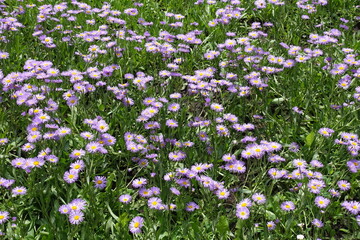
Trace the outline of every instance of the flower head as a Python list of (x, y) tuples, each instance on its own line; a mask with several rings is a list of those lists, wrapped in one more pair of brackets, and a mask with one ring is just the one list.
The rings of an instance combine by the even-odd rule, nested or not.
[(131, 233), (136, 234), (141, 233), (141, 229), (143, 226), (144, 219), (142, 217), (138, 216), (136, 216), (136, 217), (132, 219), (129, 225), (129, 229)]
[(293, 202), (289, 201), (286, 201), (281, 204), (281, 209), (285, 211), (293, 211), (295, 208), (295, 204)]

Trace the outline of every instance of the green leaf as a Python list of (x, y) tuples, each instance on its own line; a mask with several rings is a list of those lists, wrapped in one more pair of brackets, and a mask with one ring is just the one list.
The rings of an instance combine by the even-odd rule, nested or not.
[(219, 220), (216, 227), (218, 231), (220, 236), (224, 236), (229, 230), (229, 224), (228, 220), (225, 216), (221, 216), (219, 219)]
[(306, 146), (309, 146), (307, 147), (311, 146), (315, 139), (315, 134), (316, 133), (312, 132), (306, 136), (305, 141)]

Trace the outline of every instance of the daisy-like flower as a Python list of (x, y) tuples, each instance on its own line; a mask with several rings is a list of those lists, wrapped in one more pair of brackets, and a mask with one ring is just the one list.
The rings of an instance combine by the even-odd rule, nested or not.
[(312, 160), (310, 163), (311, 166), (314, 167), (320, 168), (324, 166), (319, 160)]
[(85, 139), (91, 140), (95, 137), (94, 136), (92, 133), (88, 132), (82, 132), (80, 135), (81, 137)]
[(176, 112), (180, 109), (180, 105), (177, 103), (173, 103), (168, 106), (168, 110), (172, 112)]
[(69, 215), (69, 220), (71, 224), (76, 225), (77, 225), (84, 221), (84, 213), (80, 211), (72, 211)]
[(99, 151), (101, 147), (102, 147), (100, 143), (96, 142), (91, 142), (87, 144), (86, 147), (86, 151), (88, 151), (90, 153), (94, 153)]
[(320, 208), (325, 208), (329, 205), (330, 201), (330, 200), (326, 198), (321, 196), (317, 196), (315, 199), (315, 204)]
[(289, 201), (286, 201), (281, 204), (281, 209), (285, 211), (291, 211), (295, 210), (295, 204), (293, 202)]
[(139, 195), (142, 197), (149, 197), (153, 196), (153, 193), (150, 189), (142, 188), (139, 190)]
[(25, 187), (21, 186), (22, 187), (15, 187), (12, 191), (13, 196), (24, 195), (27, 193), (27, 189)]
[(227, 199), (229, 197), (230, 193), (227, 189), (218, 189), (215, 193), (219, 199)]
[(186, 187), (184, 188), (188, 188), (190, 187), (190, 183), (189, 179), (183, 178), (179, 179), (177, 179), (176, 182), (178, 184), (181, 186)]
[(343, 207), (352, 214), (354, 215), (358, 215), (360, 212), (360, 202), (354, 201), (345, 201), (340, 205)]
[(322, 128), (320, 129), (319, 129), (318, 133), (325, 137), (330, 137), (334, 132), (335, 131), (329, 128)]
[(160, 208), (162, 205), (162, 201), (161, 199), (156, 197), (151, 197), (153, 198), (148, 199), (148, 204), (149, 208), (154, 209), (160, 209)]
[(85, 155), (86, 152), (84, 150), (80, 149), (78, 149), (80, 150), (76, 149), (72, 151), (70, 155), (70, 158), (74, 159), (78, 159)]
[(256, 193), (252, 195), (252, 200), (255, 202), (260, 205), (260, 204), (264, 204), (266, 201), (266, 199), (264, 195), (262, 194)]
[(0, 138), (0, 145), (4, 145), (8, 143), (9, 140), (6, 138)]
[(84, 210), (87, 205), (87, 202), (84, 200), (80, 198), (78, 198), (73, 200), (68, 204), (68, 208), (69, 207), (71, 211), (80, 211)]
[(5, 211), (0, 211), (0, 224), (2, 224), (6, 222), (10, 217), (10, 216), (9, 212)]
[(340, 190), (345, 191), (349, 190), (351, 187), (351, 186), (350, 182), (349, 182), (345, 180), (341, 180), (337, 182), (338, 188), (339, 186)]
[(211, 109), (217, 112), (222, 112), (224, 109), (222, 105), (216, 103), (212, 103), (210, 106)]
[(66, 182), (71, 184), (72, 183), (76, 182), (78, 179), (79, 178), (78, 171), (72, 169), (70, 170), (65, 172), (63, 178), (65, 181)]
[(324, 226), (323, 222), (318, 219), (314, 219), (312, 222), (313, 225), (319, 228), (323, 227)]
[(294, 167), (301, 168), (306, 168), (307, 164), (305, 160), (301, 159), (294, 159), (293, 162), (292, 161)]
[(250, 216), (250, 212), (248, 208), (246, 207), (239, 207), (241, 208), (237, 208), (236, 211), (236, 216), (240, 219), (248, 219)]
[(201, 208), (194, 202), (190, 202), (186, 204), (186, 208), (185, 209), (190, 212), (195, 211), (195, 210)]
[(136, 234), (141, 233), (141, 229), (143, 226), (144, 219), (142, 217), (138, 216), (136, 216), (136, 217), (132, 219), (129, 225), (129, 229), (131, 233)]
[(106, 177), (102, 176), (95, 176), (95, 177), (93, 181), (95, 185), (95, 188), (102, 189), (104, 189), (106, 186), (107, 181)]
[(83, 170), (85, 168), (85, 164), (84, 161), (80, 160), (79, 160), (75, 162), (70, 165), (70, 167), (71, 169), (79, 172)]
[(126, 194), (122, 195), (121, 195), (118, 200), (123, 203), (127, 204), (131, 202), (132, 198), (130, 195)]
[(180, 151), (176, 151), (174, 152), (170, 152), (169, 155), (169, 159), (171, 159), (173, 161), (180, 161), (186, 158), (186, 154), (184, 152)]
[(249, 198), (245, 198), (236, 205), (236, 208), (246, 207), (247, 208), (252, 206), (252, 203), (250, 199)]
[(316, 179), (311, 179), (307, 185), (309, 189), (310, 192), (312, 193), (319, 194), (322, 188), (324, 188), (326, 186), (324, 181)]
[(70, 214), (71, 210), (69, 206), (66, 204), (61, 206), (60, 206), (58, 211), (62, 214)]
[(135, 188), (140, 188), (146, 185), (147, 183), (147, 179), (143, 178), (137, 178), (139, 179), (134, 179), (132, 183), (132, 186)]
[(62, 137), (71, 133), (71, 129), (70, 128), (62, 127), (56, 130), (56, 134), (61, 137)]
[(269, 221), (268, 223), (267, 221), (267, 226), (268, 230), (274, 230), (276, 226), (275, 222), (273, 221)]

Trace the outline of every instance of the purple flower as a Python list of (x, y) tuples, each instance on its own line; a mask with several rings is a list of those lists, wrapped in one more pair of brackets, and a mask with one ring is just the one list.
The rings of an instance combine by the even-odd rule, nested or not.
[(281, 204), (281, 209), (285, 211), (293, 211), (295, 208), (295, 204), (291, 201), (286, 201)]
[(324, 181), (316, 179), (311, 179), (307, 185), (308, 187), (310, 192), (313, 193), (317, 194), (320, 193), (321, 189), (325, 187), (325, 185)]
[(266, 201), (266, 197), (262, 194), (256, 193), (252, 195), (252, 200), (255, 202), (260, 205), (265, 203)]
[(136, 234), (141, 233), (141, 229), (143, 226), (144, 219), (142, 217), (138, 216), (137, 216), (135, 217), (131, 220), (131, 221), (129, 225), (129, 229), (131, 233)]
[(127, 204), (131, 202), (132, 198), (130, 195), (126, 194), (122, 195), (121, 195), (118, 200), (123, 203)]
[(334, 132), (335, 131), (329, 128), (322, 128), (320, 129), (319, 129), (318, 133), (325, 137), (330, 137)]
[(27, 193), (27, 189), (26, 188), (21, 186), (22, 187), (15, 187), (12, 191), (13, 196), (24, 195)]
[(93, 181), (95, 184), (95, 188), (104, 189), (106, 187), (106, 183), (107, 183), (106, 177), (102, 176), (95, 176), (94, 180)]
[(210, 106), (211, 109), (217, 112), (222, 112), (224, 110), (223, 106), (217, 103), (212, 103)]
[(71, 210), (69, 206), (66, 204), (59, 207), (59, 212), (62, 214), (69, 214)]
[(195, 210), (201, 208), (194, 202), (190, 202), (186, 204), (186, 208), (185, 209), (190, 212), (195, 211)]
[(236, 209), (236, 215), (239, 219), (243, 219), (244, 220), (249, 218), (250, 216), (250, 212), (248, 208), (246, 207), (240, 207)]
[(146, 185), (147, 183), (147, 179), (143, 178), (137, 178), (139, 179), (134, 179), (132, 183), (132, 186), (135, 188), (140, 188)]
[(315, 199), (315, 204), (320, 208), (326, 208), (330, 202), (330, 200), (321, 196), (317, 196)]
[(142, 197), (149, 197), (153, 196), (153, 193), (150, 189), (142, 188), (139, 190), (139, 195)]
[(173, 103), (168, 106), (168, 110), (172, 112), (176, 112), (180, 109), (180, 105), (177, 103)]
[(170, 152), (169, 155), (169, 159), (173, 161), (180, 161), (186, 158), (186, 154), (184, 152), (180, 151), (176, 151), (174, 152)]
[(79, 211), (72, 211), (69, 215), (69, 220), (71, 224), (76, 225), (80, 224), (84, 219), (84, 215), (83, 212)]
[(267, 226), (268, 230), (274, 230), (276, 226), (275, 222), (273, 221), (269, 221), (268, 223), (267, 221)]
[(78, 171), (72, 169), (70, 170), (65, 172), (63, 178), (65, 181), (66, 182), (71, 184), (72, 183), (76, 182), (78, 179), (79, 178)]
[(341, 180), (337, 182), (337, 184), (340, 189), (340, 190), (345, 191), (349, 190), (351, 188), (351, 184), (347, 181), (345, 180)]
[(5, 211), (0, 211), (0, 224), (2, 224), (6, 222), (10, 217), (10, 216), (9, 212)]
[(352, 214), (354, 215), (358, 215), (360, 212), (360, 202), (354, 201), (345, 201), (340, 205), (343, 207)]
[(227, 189), (218, 189), (215, 193), (219, 199), (227, 199), (229, 197), (230, 193)]
[(177, 121), (172, 119), (168, 119), (166, 122), (166, 126), (171, 127), (169, 128), (174, 128), (178, 127), (178, 122)]
[(149, 208), (153, 209), (157, 209), (159, 210), (162, 205), (162, 201), (161, 199), (156, 197), (151, 197), (153, 198), (148, 199), (148, 204)]
[(99, 152), (100, 150), (101, 147), (102, 149), (102, 145), (100, 143), (96, 142), (91, 142), (87, 144), (85, 148), (87, 152), (92, 153)]
[(323, 222), (318, 219), (315, 218), (312, 222), (313, 225), (319, 228), (323, 227), (324, 226)]
[(245, 207), (247, 208), (252, 206), (252, 203), (250, 199), (249, 198), (245, 198), (236, 205), (236, 208), (240, 208)]
[(68, 208), (69, 207), (71, 211), (80, 211), (84, 210), (87, 205), (87, 202), (84, 200), (80, 198), (77, 198), (73, 200), (68, 204)]

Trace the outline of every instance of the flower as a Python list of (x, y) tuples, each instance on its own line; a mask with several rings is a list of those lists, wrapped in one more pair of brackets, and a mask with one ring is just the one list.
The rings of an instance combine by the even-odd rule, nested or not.
[(217, 197), (220, 199), (227, 199), (229, 196), (230, 192), (226, 189), (218, 189), (216, 192)]
[(69, 214), (71, 210), (69, 206), (66, 204), (59, 207), (59, 212), (62, 214)]
[(95, 184), (95, 188), (102, 189), (104, 189), (106, 187), (106, 183), (107, 183), (106, 177), (102, 176), (95, 176), (94, 180), (93, 181)]
[(80, 160), (79, 160), (75, 162), (70, 165), (70, 167), (72, 170), (80, 172), (81, 171), (85, 168), (85, 164), (84, 161)]
[(315, 199), (315, 204), (320, 208), (326, 208), (330, 202), (330, 200), (321, 196), (317, 196)]
[(80, 198), (77, 198), (73, 200), (68, 204), (68, 208), (69, 207), (71, 211), (79, 211), (84, 210), (87, 205), (87, 202), (84, 200)]
[(293, 211), (295, 208), (295, 204), (293, 202), (289, 201), (286, 201), (281, 204), (281, 209), (285, 211)]
[(343, 207), (352, 214), (354, 215), (358, 215), (360, 212), (360, 202), (354, 201), (345, 201), (340, 205)]
[(267, 226), (268, 230), (274, 230), (276, 226), (275, 222), (273, 221), (269, 221), (268, 223), (267, 221)]
[(236, 205), (236, 208), (247, 207), (251, 207), (252, 205), (252, 203), (250, 199), (249, 198), (245, 198)]
[(153, 198), (148, 199), (148, 204), (149, 208), (154, 209), (160, 209), (160, 208), (162, 205), (162, 201), (161, 199), (156, 197), (151, 197)]
[(0, 224), (2, 224), (6, 222), (10, 217), (9, 214), (10, 216), (9, 212), (5, 211), (0, 211)]
[(134, 179), (132, 183), (132, 186), (135, 188), (140, 188), (146, 185), (147, 184), (147, 180), (144, 178), (137, 178), (139, 179)]
[(122, 195), (121, 195), (118, 200), (123, 203), (127, 204), (131, 202), (132, 198), (130, 195), (126, 194)]
[(186, 211), (192, 212), (193, 211), (200, 208), (195, 202), (190, 202), (186, 204)]
[(323, 222), (318, 219), (315, 218), (312, 222), (313, 225), (319, 228), (323, 227), (324, 226)]
[(266, 199), (264, 195), (262, 194), (256, 193), (252, 195), (252, 200), (255, 202), (260, 205), (260, 204), (264, 204), (266, 201)]
[(248, 219), (250, 215), (250, 212), (248, 208), (246, 207), (239, 207), (241, 208), (237, 208), (236, 211), (236, 216), (240, 219)]
[(143, 226), (144, 218), (140, 217), (141, 216), (137, 216), (135, 217), (134, 217), (131, 221), (129, 225), (129, 229), (131, 233), (136, 234), (141, 233), (141, 229)]
[(345, 180), (341, 180), (337, 182), (337, 184), (340, 189), (340, 190), (345, 191), (349, 190), (351, 188), (351, 184), (347, 181)]
[(27, 189), (24, 187), (15, 187), (12, 191), (13, 196), (24, 195), (27, 193)]
[(65, 172), (63, 178), (67, 183), (73, 183), (77, 181), (79, 177), (78, 172), (78, 171), (72, 169), (70, 170)]
[(152, 193), (151, 189), (141, 188), (139, 191), (139, 195), (142, 197), (149, 197), (153, 196), (153, 191)]
[(334, 132), (335, 131), (329, 128), (322, 128), (320, 129), (319, 129), (318, 133), (325, 137), (330, 137)]
[(84, 219), (84, 213), (80, 211), (72, 211), (69, 215), (69, 220), (71, 224), (77, 225), (81, 223)]

